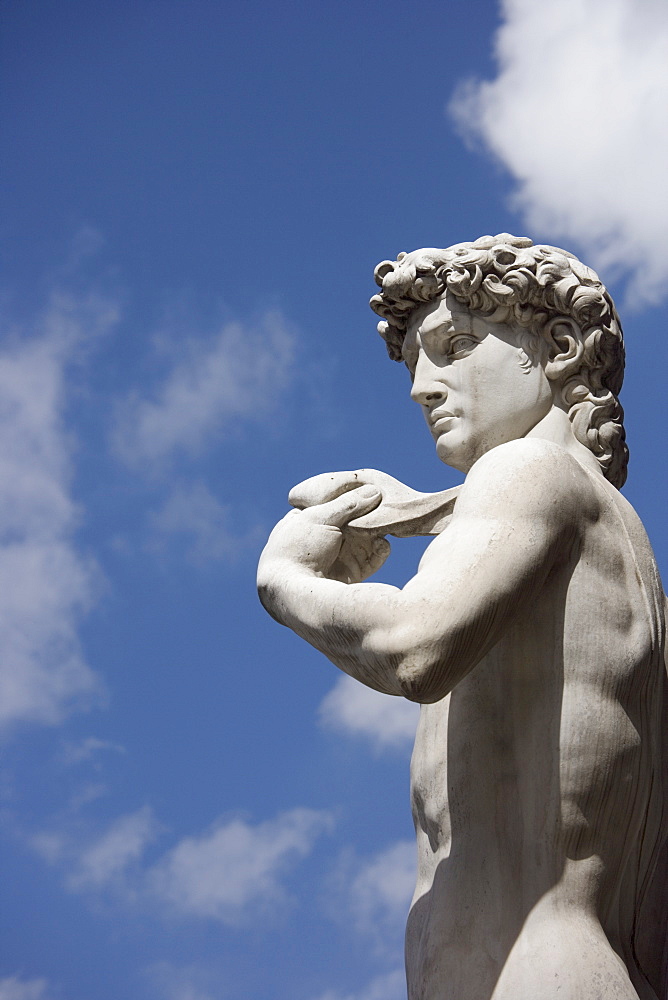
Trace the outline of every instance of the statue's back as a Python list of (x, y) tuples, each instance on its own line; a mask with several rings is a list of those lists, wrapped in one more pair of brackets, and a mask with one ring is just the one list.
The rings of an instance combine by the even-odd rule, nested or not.
[[(636, 923), (633, 939), (633, 947), (638, 963), (659, 1000), (668, 1000), (668, 712), (668, 646), (664, 632), (664, 672), (657, 697), (657, 733), (661, 738), (662, 744), (656, 751), (660, 768), (652, 798), (649, 819), (650, 826), (657, 831), (654, 843), (650, 843), (643, 851), (643, 844), (638, 845), (638, 866), (640, 874), (636, 904)], [(668, 621), (668, 600), (664, 601), (664, 621)]]

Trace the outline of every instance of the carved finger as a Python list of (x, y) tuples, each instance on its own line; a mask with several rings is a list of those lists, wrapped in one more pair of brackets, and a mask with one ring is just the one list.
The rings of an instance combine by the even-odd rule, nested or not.
[(337, 559), (331, 567), (327, 574), (328, 578), (342, 583), (349, 584), (353, 582), (358, 582), (351, 579), (350, 567), (345, 564), (341, 559)]
[(348, 545), (344, 542), (336, 561), (330, 572), (330, 576), (337, 574), (335, 578), (349, 584), (359, 582), (369, 575), (367, 568), (368, 554), (366, 549), (360, 549), (358, 545), (352, 546)]
[(288, 498), (291, 505), (301, 509), (318, 504), (324, 503), (336, 498), (346, 492), (363, 485), (370, 485), (378, 487), (382, 493), (384, 499), (405, 500), (421, 496), (419, 494), (391, 476), (376, 469), (361, 468), (357, 470), (326, 473), (309, 478), (293, 487)]
[(387, 539), (380, 537), (375, 537), (374, 544), (369, 559), (369, 568), (366, 575), (369, 576), (376, 572), (384, 563), (390, 554), (391, 550), (391, 546)]
[(328, 502), (305, 508), (300, 515), (321, 524), (342, 528), (353, 518), (359, 517), (375, 508), (381, 502), (381, 494), (377, 488), (370, 486), (362, 486)]
[(343, 545), (342, 552), (349, 568), (351, 581), (355, 582), (359, 582), (366, 578), (369, 574), (369, 561), (371, 553), (369, 545)]
[(382, 565), (390, 551), (390, 547), (386, 540), (377, 536), (356, 534), (347, 536), (344, 528), (344, 542), (337, 560), (345, 569), (347, 577), (346, 582), (359, 582), (369, 577)]
[(291, 489), (288, 498), (290, 504), (294, 507), (301, 509), (326, 503), (337, 498), (347, 492), (355, 489), (363, 484), (356, 472), (348, 471), (321, 474), (310, 478), (298, 484)]
[(347, 584), (359, 583), (362, 579), (359, 567), (348, 553), (348, 557), (338, 558), (332, 569), (331, 577), (335, 573), (334, 578)]

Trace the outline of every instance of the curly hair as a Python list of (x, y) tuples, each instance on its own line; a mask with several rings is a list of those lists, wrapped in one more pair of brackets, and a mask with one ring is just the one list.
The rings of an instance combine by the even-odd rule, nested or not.
[(396, 261), (382, 261), (373, 274), (382, 291), (371, 299), (370, 306), (383, 320), (377, 325), (392, 360), (402, 361), (401, 349), (410, 315), (415, 309), (448, 291), (471, 311), (518, 327), (523, 348), (535, 359), (547, 360), (550, 347), (553, 354), (560, 352), (559, 324), (567, 323), (576, 341), (576, 348), (567, 355), (561, 354), (557, 391), (570, 419), (575, 437), (594, 453), (606, 478), (619, 489), (625, 483), (628, 455), (623, 424), (623, 410), (617, 398), (623, 382), (624, 346), (621, 325), (612, 299), (595, 272), (565, 250), (545, 245), (534, 245), (529, 238), (502, 234), (441, 249), (428, 248), (399, 254)]

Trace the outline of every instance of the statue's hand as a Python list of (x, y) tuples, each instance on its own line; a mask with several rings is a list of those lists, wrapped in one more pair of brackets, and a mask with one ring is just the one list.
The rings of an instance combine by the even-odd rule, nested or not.
[(302, 509), (330, 501), (361, 486), (368, 485), (376, 487), (381, 493), (384, 501), (388, 498), (405, 500), (420, 495), (390, 475), (374, 469), (360, 469), (353, 471), (343, 471), (316, 475), (296, 485), (289, 493), (288, 500), (292, 506)]
[(361, 582), (377, 571), (383, 564), (389, 555), (391, 550), (389, 542), (382, 536), (372, 534), (368, 532), (353, 532), (345, 528), (342, 531), (343, 540), (338, 557), (332, 565), (328, 574), (329, 578), (338, 580), (348, 584)]
[[(377, 487), (384, 498), (388, 492), (392, 494), (404, 485), (388, 475), (372, 468), (359, 470), (320, 474), (300, 483), (290, 491), (289, 502), (299, 509), (313, 509), (345, 495), (351, 495), (362, 486)], [(384, 531), (348, 530), (345, 526), (342, 530), (343, 539), (339, 555), (330, 568), (328, 576), (346, 583), (355, 583), (363, 581), (377, 571), (391, 553), (390, 545), (384, 537)], [(348, 520), (353, 520), (364, 515), (355, 513)]]
[(366, 533), (362, 540), (346, 538), (345, 528), (349, 521), (373, 510), (380, 502), (381, 494), (375, 487), (367, 486), (351, 490), (331, 500), (288, 513), (276, 526), (272, 532), (260, 560), (259, 580), (271, 580), (272, 588), (280, 590), (282, 576), (289, 573), (289, 563), (297, 563), (323, 576), (347, 582), (357, 582), (376, 570), (386, 556), (381, 540)]
[(369, 532), (376, 537), (389, 534), (399, 537), (439, 534), (448, 523), (461, 487), (457, 486), (437, 493), (419, 493), (388, 474), (372, 469), (362, 469), (354, 471), (329, 473), (317, 475), (295, 486), (289, 494), (289, 501), (293, 506), (302, 509), (329, 501), (362, 485), (376, 486), (382, 494), (382, 502), (368, 513), (350, 521), (349, 533)]

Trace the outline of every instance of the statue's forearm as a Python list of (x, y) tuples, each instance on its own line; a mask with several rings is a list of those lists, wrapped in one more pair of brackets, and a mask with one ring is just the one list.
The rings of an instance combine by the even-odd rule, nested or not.
[(282, 561), (260, 568), (258, 587), (262, 603), (274, 618), (291, 629), (325, 655), (341, 670), (368, 686), (387, 694), (402, 696), (414, 701), (429, 703), (444, 697), (478, 659), (480, 640), (486, 646), (484, 630), (480, 630), (475, 616), (467, 621), (463, 629), (457, 602), (429, 599), (428, 589), (406, 587), (402, 590), (383, 584), (367, 583), (348, 585), (327, 579), (300, 565)]
[(372, 637), (390, 630), (396, 600), (401, 591), (384, 584), (360, 584), (348, 585), (327, 579), (298, 564), (285, 560), (260, 567), (258, 578), (258, 591), (264, 607), (276, 620), (290, 628), (324, 654), (342, 670), (368, 686), (386, 693), (399, 695), (403, 693), (397, 679), (398, 658), (381, 649)]

